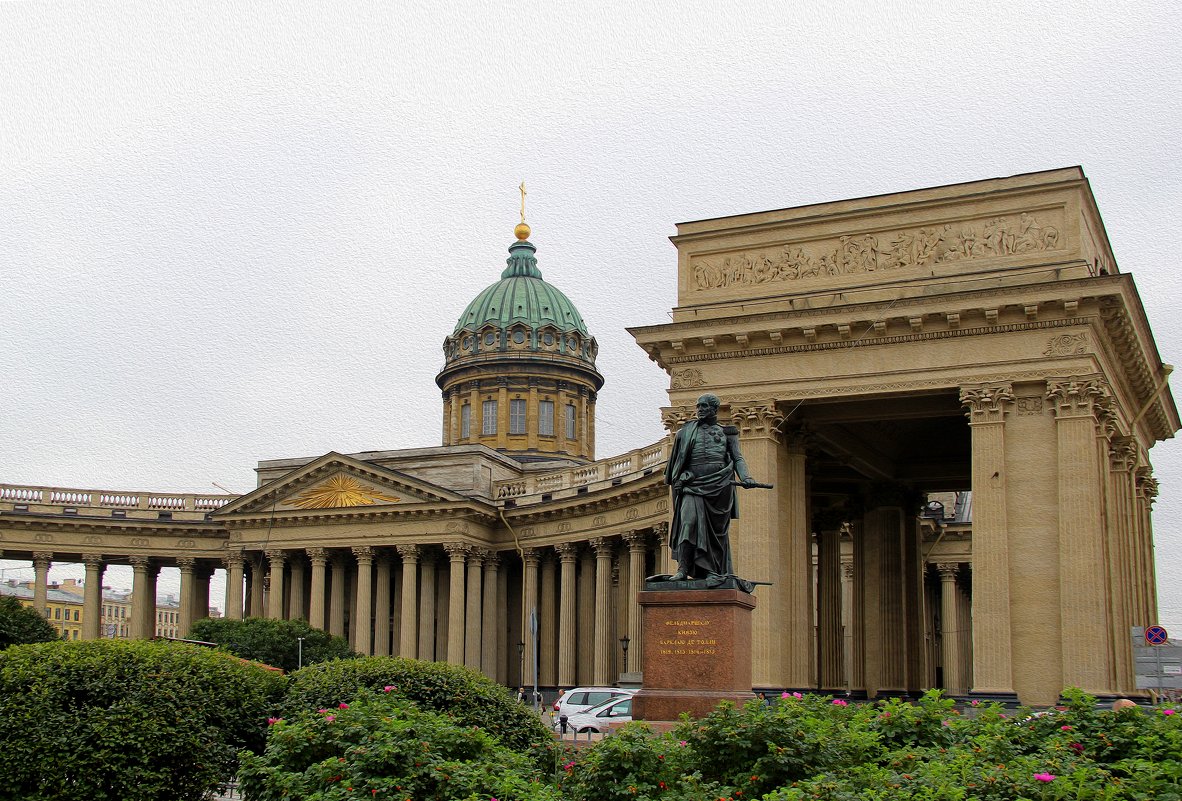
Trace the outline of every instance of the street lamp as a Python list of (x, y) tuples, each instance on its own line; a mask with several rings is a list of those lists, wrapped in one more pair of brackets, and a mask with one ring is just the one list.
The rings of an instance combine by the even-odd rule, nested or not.
[(623, 672), (627, 674), (628, 670), (627, 665), (628, 651), (630, 642), (630, 638), (626, 635), (619, 640), (623, 653)]
[(302, 645), (305, 639), (304, 637), (297, 637), (298, 645), (298, 668), (302, 668)]
[(517, 649), (519, 653), (519, 665), (520, 681), (523, 686), (525, 682), (524, 667), (524, 654), (525, 644), (522, 640), (517, 643)]

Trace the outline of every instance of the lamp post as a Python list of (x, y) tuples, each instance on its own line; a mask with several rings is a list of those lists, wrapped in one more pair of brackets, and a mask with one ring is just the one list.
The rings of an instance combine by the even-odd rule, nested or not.
[(630, 642), (630, 638), (626, 635), (619, 640), (623, 653), (623, 673), (628, 673), (628, 651)]
[(517, 647), (519, 654), (519, 674), (520, 678), (519, 680), (521, 685), (525, 685), (526, 678), (524, 674), (524, 656), (525, 644), (522, 640), (517, 643)]
[(298, 668), (302, 668), (302, 645), (305, 638), (303, 637), (297, 637), (298, 645)]

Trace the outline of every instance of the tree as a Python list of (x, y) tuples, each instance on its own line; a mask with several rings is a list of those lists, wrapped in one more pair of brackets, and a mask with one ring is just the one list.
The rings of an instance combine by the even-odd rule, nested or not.
[(23, 606), (16, 597), (9, 596), (0, 596), (0, 651), (12, 645), (52, 641), (59, 639), (59, 635), (52, 625), (47, 621), (32, 607)]
[(207, 618), (194, 622), (188, 638), (215, 643), (220, 648), (242, 658), (258, 661), (291, 672), (303, 666), (333, 659), (348, 658), (355, 656), (345, 639), (311, 627), (305, 620), (279, 620), (263, 618), (248, 618), (240, 620)]

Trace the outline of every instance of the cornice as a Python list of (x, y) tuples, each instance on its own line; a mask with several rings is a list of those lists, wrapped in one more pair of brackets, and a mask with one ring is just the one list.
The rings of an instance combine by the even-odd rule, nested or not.
[(224, 518), (223, 523), (228, 531), (263, 526), (286, 527), (307, 527), (327, 524), (332, 525), (363, 521), (444, 519), (462, 515), (467, 519), (475, 519), (494, 525), (498, 518), (493, 506), (457, 504), (438, 505), (433, 504), (428, 506), (392, 508), (388, 507), (348, 507), (340, 509), (317, 510), (314, 514), (307, 510), (279, 510), (274, 514), (256, 513)]

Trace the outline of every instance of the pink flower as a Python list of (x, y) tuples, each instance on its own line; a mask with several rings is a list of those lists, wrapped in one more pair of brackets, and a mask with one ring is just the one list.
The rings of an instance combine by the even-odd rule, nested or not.
[(338, 705), (339, 709), (344, 710), (349, 708), (348, 704), (344, 702), (342, 702)]
[(970, 703), (970, 706), (975, 707), (979, 706), (980, 701), (976, 700), (972, 700)]
[(392, 685), (386, 685), (383, 689), (384, 692), (388, 693), (396, 689), (396, 686)]
[(1072, 743), (1068, 746), (1078, 753), (1082, 754), (1084, 751), (1084, 746), (1080, 743)]
[(327, 715), (324, 719), (328, 722), (332, 722), (335, 720), (335, 716), (331, 715)]
[(1054, 781), (1056, 778), (1056, 776), (1048, 773), (1037, 773), (1033, 775), (1033, 778), (1041, 782), (1048, 783)]
[(839, 699), (833, 699), (832, 705), (842, 706), (843, 707), (848, 706), (848, 702), (843, 699), (837, 698)]
[(786, 698), (791, 697), (789, 693), (785, 691), (786, 692), (782, 692), (781, 698)]
[(797, 699), (802, 699), (803, 695), (799, 692), (793, 692), (791, 696)]
[(268, 725), (274, 725), (282, 721), (282, 718), (270, 717), (267, 720)]
[(321, 714), (327, 713), (329, 711), (325, 708), (320, 708), (316, 711)]
[(1175, 714), (1176, 709), (1168, 708), (1163, 710), (1163, 714), (1167, 716), (1169, 716)]
[(1073, 727), (1069, 725), (1064, 725), (1060, 727), (1061, 732), (1062, 731), (1070, 731), (1074, 728)]
[(679, 746), (684, 747), (687, 745), (687, 742), (683, 740), (681, 741), (679, 741)]

